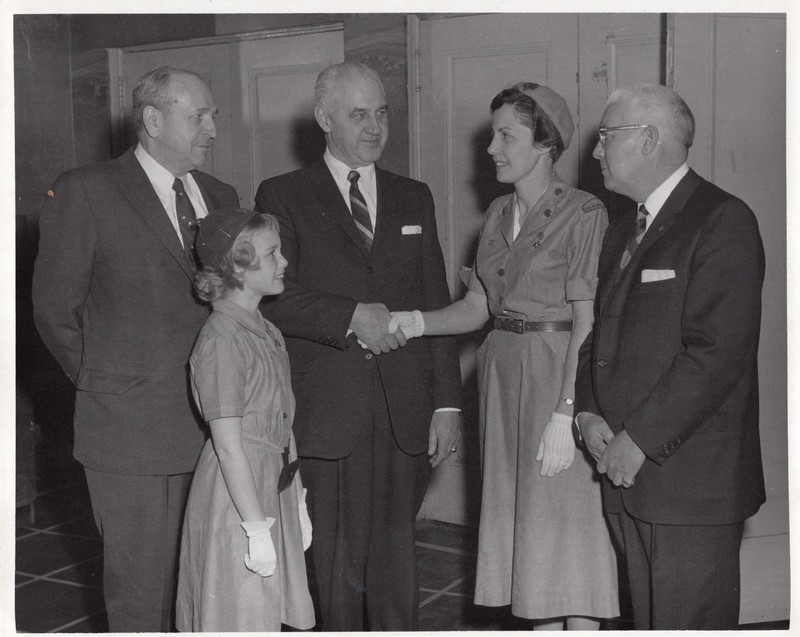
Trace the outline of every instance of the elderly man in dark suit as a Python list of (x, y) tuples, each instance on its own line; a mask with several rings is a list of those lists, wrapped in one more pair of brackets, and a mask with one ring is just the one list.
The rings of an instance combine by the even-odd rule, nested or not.
[(195, 269), (192, 240), (193, 224), (214, 208), (239, 205), (235, 189), (196, 169), (203, 165), (216, 133), (214, 118), (217, 111), (212, 94), (200, 77), (188, 71), (164, 67), (144, 74), (133, 91), (133, 118), (140, 144), (116, 159), (75, 169), (56, 179), (40, 218), (40, 242), (33, 283), (34, 318), (43, 340), (76, 387), (74, 456), (85, 468), (94, 515), (104, 545), (104, 589), (109, 625), (111, 631), (164, 631), (172, 629), (178, 549), (183, 511), (193, 470), (205, 438), (188, 389), (187, 363), (197, 335), (209, 312), (192, 294), (192, 281)]
[(646, 85), (613, 93), (601, 120), (600, 139), (593, 152), (601, 165), (606, 187), (639, 203), (636, 221), (624, 216), (609, 227), (600, 258), (594, 329), (581, 350), (577, 387), (577, 425), (600, 473), (604, 473), (604, 508), (627, 563), (636, 629), (736, 629), (739, 611), (739, 552), (744, 520), (756, 512), (765, 499), (759, 439), (757, 365), (764, 255), (756, 219), (745, 203), (698, 176), (685, 164), (694, 133), (694, 119), (685, 102), (670, 88)]
[(455, 344), (450, 338), (418, 339), (406, 344), (402, 333), (388, 334), (389, 311), (410, 307), (438, 308), (450, 303), (431, 196), (427, 185), (376, 168), (388, 136), (388, 109), (384, 89), (376, 73), (364, 64), (339, 64), (324, 69), (315, 88), (315, 116), (326, 137), (327, 152), (311, 167), (263, 181), (256, 195), (257, 210), (274, 214), (280, 221), (283, 252), (289, 262), (285, 277), (287, 291), (264, 306), (264, 312), (287, 337), (297, 409), (294, 427), (314, 526), (313, 558), (324, 629), (329, 630), (406, 630), (418, 628), (418, 590), (414, 551), (414, 525), (431, 469), (454, 451), (459, 435), (460, 376)]

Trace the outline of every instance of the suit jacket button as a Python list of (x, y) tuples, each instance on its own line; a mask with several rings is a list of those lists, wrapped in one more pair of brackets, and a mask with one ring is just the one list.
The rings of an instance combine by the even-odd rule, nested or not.
[(545, 209), (544, 214), (544, 216), (549, 218), (552, 214), (552, 210), (548, 208), (549, 209)]
[(557, 196), (562, 194), (562, 189), (560, 188), (556, 188), (554, 192), (555, 195)]
[(373, 354), (371, 353), (367, 353), (365, 356), (365, 357), (367, 360), (371, 360), (373, 358)]
[(488, 243), (490, 246), (494, 244), (494, 239), (490, 239), (489, 238)]
[(598, 366), (602, 368), (605, 368), (607, 365), (608, 364), (606, 360), (604, 359), (600, 359), (598, 362)]
[(370, 275), (374, 274), (374, 270), (373, 266), (368, 266), (367, 271), (368, 275)]
[(505, 272), (504, 268), (500, 268), (497, 273), (500, 276), (504, 276)]

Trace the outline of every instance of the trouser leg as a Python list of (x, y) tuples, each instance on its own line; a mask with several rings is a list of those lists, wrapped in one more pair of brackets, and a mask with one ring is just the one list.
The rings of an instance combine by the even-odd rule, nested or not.
[(167, 476), (135, 476), (104, 473), (85, 468), (95, 521), (103, 540), (104, 554), (104, 593), (110, 631), (115, 632), (163, 632), (174, 630), (174, 611), (181, 527), (191, 479), (190, 473)]

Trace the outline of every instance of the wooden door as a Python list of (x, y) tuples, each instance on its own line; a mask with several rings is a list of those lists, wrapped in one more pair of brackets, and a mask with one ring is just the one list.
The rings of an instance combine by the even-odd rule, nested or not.
[(210, 86), (219, 110), (217, 121), (218, 134), (204, 169), (237, 188), (242, 207), (253, 207), (255, 190), (262, 179), (306, 166), (324, 151), (324, 138), (313, 118), (313, 88), (318, 73), (327, 65), (344, 61), (342, 26), (326, 26), (321, 28), (295, 29), (210, 38), (192, 41), (135, 47), (119, 50), (116, 59), (116, 72), (120, 79), (119, 105), (117, 109), (118, 135), (127, 146), (136, 140), (121, 122), (127, 122), (131, 104), (131, 92), (138, 78), (148, 70), (164, 65), (189, 69), (201, 75)]
[[(419, 52), (411, 74), (410, 86), (411, 134), (411, 175), (428, 183), (436, 200), (439, 235), (445, 257), (452, 298), (464, 296), (466, 269), (471, 267), (485, 210), (492, 199), (508, 189), (496, 182), (494, 169), (486, 151), (489, 141), (491, 99), (504, 87), (526, 80), (548, 85), (562, 95), (569, 105), (577, 126), (571, 145), (556, 165), (557, 172), (567, 181), (588, 190), (611, 202), (591, 152), (596, 141), (597, 128), (609, 93), (618, 86), (646, 81), (659, 82), (665, 77), (666, 24), (661, 14), (499, 14), (433, 18), (410, 23), (411, 48)], [(477, 393), (474, 352), (486, 333), (481, 332), (459, 338), (465, 406), (465, 438), (456, 457), (436, 470), (420, 516), (455, 523), (476, 523), (480, 506), (480, 473), (477, 431)]]

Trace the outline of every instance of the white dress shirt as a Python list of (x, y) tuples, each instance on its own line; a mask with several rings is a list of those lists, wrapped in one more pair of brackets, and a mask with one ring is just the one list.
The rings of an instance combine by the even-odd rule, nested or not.
[(680, 167), (648, 196), (644, 204), (648, 212), (646, 219), (646, 232), (652, 224), (656, 216), (672, 192), (684, 176), (688, 173), (689, 169), (688, 164), (684, 162)]
[[(139, 144), (135, 149), (134, 153), (146, 174), (161, 202), (182, 244), (183, 240), (178, 223), (178, 217), (176, 207), (176, 194), (172, 188), (174, 181), (176, 177), (168, 170), (162, 166)], [(181, 179), (185, 190), (193, 206), (198, 220), (206, 216), (208, 212), (206, 205), (198, 185), (190, 173), (186, 173)]]
[(341, 193), (346, 204), (352, 213), (349, 194), (351, 184), (347, 177), (351, 170), (356, 170), (359, 174), (358, 187), (367, 205), (373, 229), (376, 229), (377, 211), (377, 192), (375, 168), (374, 163), (367, 166), (352, 169), (332, 155), (326, 147), (324, 159)]

